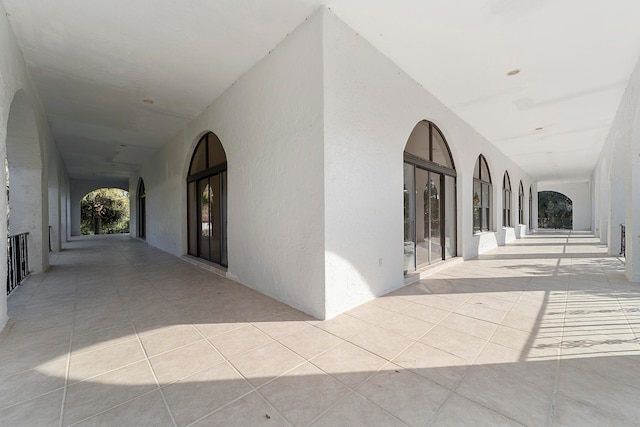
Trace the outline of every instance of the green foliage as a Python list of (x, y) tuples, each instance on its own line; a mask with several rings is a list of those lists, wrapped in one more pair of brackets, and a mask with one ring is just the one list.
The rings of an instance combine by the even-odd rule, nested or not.
[(538, 193), (538, 208), (539, 228), (572, 229), (572, 202), (570, 198), (560, 193), (552, 191), (543, 191)]
[(87, 194), (81, 201), (81, 235), (127, 233), (129, 229), (130, 210), (129, 209), (129, 195), (127, 191), (115, 188), (102, 188)]

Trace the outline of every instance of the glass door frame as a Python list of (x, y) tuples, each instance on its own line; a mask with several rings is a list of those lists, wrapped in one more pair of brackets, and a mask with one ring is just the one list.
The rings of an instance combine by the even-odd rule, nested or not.
[[(454, 188), (454, 195), (448, 195), (446, 189), (445, 176), (457, 177), (456, 171), (431, 162), (420, 159), (405, 152), (403, 166), (403, 178), (405, 171), (405, 166), (408, 165), (412, 167), (412, 177), (413, 189), (406, 189), (409, 193), (409, 205), (413, 207), (413, 213), (409, 211), (409, 227), (413, 224), (413, 229), (409, 229), (409, 233), (412, 237), (414, 246), (413, 269), (405, 270), (404, 274), (432, 264), (430, 254), (429, 263), (418, 265), (416, 252), (417, 238), (416, 223), (417, 225), (416, 210), (416, 191), (418, 191), (416, 180), (416, 169), (421, 169), (431, 173), (439, 174), (440, 196), (439, 200), (440, 220), (440, 234), (441, 256), (440, 262), (446, 259), (446, 217), (447, 213), (446, 208), (446, 202), (449, 197), (453, 197), (454, 203), (454, 212), (452, 217), (455, 224), (456, 236), (457, 241), (457, 205), (456, 201), (457, 183), (457, 178)], [(403, 219), (406, 227), (406, 219)], [(411, 222), (412, 214), (414, 219)]]
[[(189, 185), (195, 185), (195, 206), (188, 202), (188, 212), (189, 220), (196, 224), (197, 236), (192, 236), (190, 231), (187, 229), (188, 239), (188, 249), (192, 246), (191, 239), (196, 239), (196, 244), (197, 254), (191, 254), (196, 256), (218, 264), (224, 267), (228, 267), (227, 240), (227, 232), (226, 228), (227, 216), (227, 166), (226, 162), (223, 164), (195, 174), (188, 177), (187, 182), (189, 188)], [(219, 176), (219, 187), (217, 190), (220, 197), (220, 210), (219, 214), (220, 220), (220, 261), (211, 258), (211, 251), (209, 251), (209, 257), (202, 257), (201, 244), (202, 222), (201, 214), (202, 210), (201, 194), (199, 190), (199, 183), (205, 179), (210, 186), (211, 178), (215, 176)], [(189, 199), (189, 190), (187, 190), (187, 196)]]

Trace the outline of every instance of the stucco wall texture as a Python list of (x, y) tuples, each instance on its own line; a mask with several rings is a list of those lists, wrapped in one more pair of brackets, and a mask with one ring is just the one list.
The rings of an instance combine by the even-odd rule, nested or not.
[[(228, 163), (228, 277), (320, 318), (328, 318), (404, 285), (402, 262), (402, 196), (403, 150), (412, 128), (421, 120), (431, 120), (442, 130), (450, 146), (458, 175), (457, 187), (458, 255), (469, 258), (516, 238), (514, 229), (503, 229), (501, 222), (502, 177), (507, 169), (516, 188), (521, 179), (527, 191), (525, 212), (528, 216), (528, 189), (534, 182), (520, 168), (327, 9), (322, 9), (305, 21), (277, 47), (237, 81), (142, 168), (139, 175), (145, 180), (147, 211), (147, 242), (178, 256), (187, 253), (186, 220), (186, 175), (193, 150), (200, 136), (210, 130), (219, 137), (225, 149)], [(493, 179), (494, 232), (474, 235), (472, 229), (472, 169), (479, 154), (488, 158)], [(517, 190), (512, 204), (517, 207)]]

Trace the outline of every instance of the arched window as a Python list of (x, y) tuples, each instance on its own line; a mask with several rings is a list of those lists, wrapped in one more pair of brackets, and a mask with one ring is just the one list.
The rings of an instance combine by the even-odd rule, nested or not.
[(530, 185), (529, 198), (529, 230), (533, 230), (534, 229), (533, 216), (533, 197), (532, 188)]
[(525, 224), (524, 219), (524, 193), (522, 181), (520, 181), (519, 185), (518, 206), (518, 220), (519, 224)]
[(491, 204), (492, 190), (492, 184), (489, 169), (485, 157), (481, 154), (475, 164), (473, 183), (473, 224), (474, 234), (491, 230), (491, 222), (492, 208)]
[(227, 235), (226, 230), (227, 214), (227, 164), (226, 155), (221, 143), (216, 135), (210, 132), (200, 139), (195, 149), (191, 162), (187, 179), (188, 215), (188, 254), (195, 256), (226, 266), (228, 262), (227, 255)]
[(456, 181), (456, 171), (449, 148), (440, 130), (432, 122), (422, 121), (415, 126), (406, 144), (404, 155), (404, 273), (456, 256), (456, 205), (455, 201)]
[(146, 202), (145, 204), (146, 197), (144, 181), (140, 177), (137, 192), (137, 236), (143, 239), (146, 239)]
[(508, 227), (512, 227), (512, 193), (509, 174), (506, 171), (503, 178), (503, 226)]

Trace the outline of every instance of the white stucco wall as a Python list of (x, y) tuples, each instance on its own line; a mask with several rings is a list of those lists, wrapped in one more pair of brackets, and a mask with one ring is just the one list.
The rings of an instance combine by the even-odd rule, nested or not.
[[(430, 120), (440, 128), (449, 144), (457, 170), (458, 255), (471, 258), (517, 237), (514, 229), (502, 229), (502, 177), (507, 169), (515, 187), (513, 205), (517, 208), (517, 186), (521, 179), (526, 190), (525, 217), (528, 218), (528, 188), (533, 183), (529, 176), (474, 130), (339, 19), (330, 11), (324, 10), (325, 147), (324, 151), (325, 185), (325, 217), (327, 313), (329, 317), (403, 285), (403, 151), (412, 129), (421, 120)], [(472, 186), (474, 165), (480, 153), (487, 157), (493, 181), (493, 232), (474, 235), (472, 230)]]
[[(413, 127), (422, 119), (433, 121), (443, 132), (451, 148), (458, 175), (457, 193), (458, 255), (470, 258), (517, 237), (514, 229), (503, 230), (501, 222), (502, 176), (507, 169), (515, 186), (522, 180), (527, 193), (524, 215), (528, 218), (528, 188), (533, 184), (531, 178), (503, 154), (325, 8), (308, 19), (267, 56), (243, 76), (145, 165), (129, 183), (145, 178), (147, 215), (146, 231), (148, 243), (178, 256), (187, 253), (186, 212), (186, 177), (191, 156), (200, 135), (212, 130), (224, 145), (228, 162), (228, 277), (320, 318), (330, 317), (403, 285), (402, 173), (404, 148)], [(472, 174), (476, 159), (481, 152), (488, 160), (494, 184), (494, 232), (472, 235)], [(517, 190), (512, 203), (517, 207)]]
[(314, 14), (233, 85), (142, 168), (140, 174), (145, 180), (147, 215), (147, 243), (179, 256), (187, 252), (186, 180), (190, 160), (199, 136), (211, 130), (219, 137), (226, 152), (228, 164), (228, 276), (248, 286), (320, 318), (324, 317), (324, 246), (322, 60), (321, 18)]
[[(626, 247), (625, 255), (626, 269), (626, 276), (630, 281), (640, 283), (640, 104), (636, 100), (636, 105), (632, 129), (632, 133), (630, 146), (629, 173), (629, 185), (627, 191), (627, 198), (628, 202), (625, 213), (626, 235), (625, 241)], [(633, 74), (634, 99), (638, 100), (638, 95), (640, 92), (640, 71)]]
[[(631, 75), (598, 162), (592, 174), (592, 181), (600, 184), (594, 191), (598, 198), (594, 202), (594, 211), (601, 229), (601, 240), (608, 244), (609, 254), (616, 256), (621, 252), (621, 234), (620, 223), (626, 226), (626, 257), (625, 262), (626, 274), (630, 281), (640, 282), (640, 130), (640, 60), (636, 65)], [(604, 232), (606, 240), (602, 238)]]
[(591, 182), (586, 181), (584, 182), (573, 182), (555, 183), (541, 182), (538, 186), (538, 191), (553, 191), (561, 193), (565, 195), (571, 199), (573, 204), (573, 230), (591, 230), (592, 224), (592, 197)]
[(48, 218), (50, 229), (51, 251), (60, 251), (63, 241), (66, 241), (65, 232), (66, 214), (66, 209), (64, 208), (68, 194), (65, 189), (65, 182), (67, 175), (63, 161), (54, 140), (47, 141), (48, 161), (49, 166), (48, 181), (48, 195), (49, 213)]
[[(22, 196), (21, 206), (16, 208), (17, 212), (33, 210), (29, 215), (14, 215), (15, 219), (20, 219), (11, 225), (21, 229), (15, 231), (29, 231), (30, 269), (34, 274), (45, 271), (49, 265), (48, 237), (49, 217), (48, 201), (50, 190), (52, 195), (57, 192), (49, 186), (49, 158), (58, 157), (53, 138), (41, 104), (31, 83), (22, 54), (17, 44), (4, 10), (0, 3), (0, 91), (0, 160), (7, 156), (7, 138), (9, 126), (15, 139), (9, 142), (18, 150), (12, 150), (18, 157), (10, 160), (10, 164), (27, 166), (19, 171), (13, 170), (16, 174), (11, 186), (11, 192), (16, 196), (11, 203), (20, 201)], [(0, 329), (5, 325), (7, 318), (6, 298), (3, 290), (0, 297)], [(3, 196), (0, 200), (0, 222), (6, 223), (7, 213), (7, 199)], [(26, 114), (11, 114), (11, 107), (17, 95), (19, 99), (16, 104), (27, 107), (13, 112)], [(1, 262), (0, 267), (0, 277), (6, 278), (7, 272), (6, 262)], [(0, 239), (0, 253), (6, 254), (6, 239)], [(30, 143), (29, 150), (20, 150), (22, 144)], [(5, 186), (5, 174), (1, 173), (0, 183)], [(20, 143), (21, 135), (27, 135), (28, 141)], [(13, 121), (14, 117), (19, 117), (19, 121)], [(11, 115), (13, 123), (8, 123)], [(57, 162), (58, 167), (63, 165)]]

